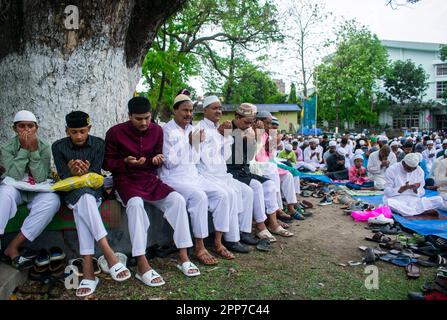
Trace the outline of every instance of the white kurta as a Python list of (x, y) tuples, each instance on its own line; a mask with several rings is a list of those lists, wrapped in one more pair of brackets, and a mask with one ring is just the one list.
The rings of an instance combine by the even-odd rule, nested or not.
[(166, 124), (163, 128), (164, 134), (163, 148), (164, 162), (160, 172), (160, 179), (178, 192), (185, 198), (189, 215), (190, 214), (193, 232), (196, 238), (204, 238), (208, 236), (208, 210), (212, 213), (215, 230), (221, 232), (228, 232), (230, 220), (230, 196), (227, 191), (200, 175), (196, 167), (200, 159), (200, 148), (197, 150), (189, 144), (189, 135), (194, 129), (190, 124), (184, 129), (177, 125), (174, 119)]
[[(308, 163), (318, 168), (322, 166), (323, 165), (319, 163), (323, 160), (323, 156), (322, 151), (323, 151), (322, 147), (318, 145), (315, 150), (312, 150), (310, 146), (307, 147), (304, 151), (304, 162), (307, 163)], [(318, 155), (311, 156), (312, 154), (313, 153), (317, 153)]]
[(202, 143), (200, 151), (200, 161), (197, 165), (200, 174), (204, 177), (215, 183), (226, 190), (230, 196), (230, 221), (229, 232), (224, 235), (226, 241), (237, 242), (240, 240), (239, 231), (251, 233), (251, 224), (253, 216), (253, 190), (247, 185), (233, 178), (231, 174), (227, 172), (226, 160), (231, 157), (231, 147), (233, 140), (233, 136), (224, 137), (217, 130), (218, 126), (208, 119), (204, 119), (198, 123), (197, 129), (205, 129), (205, 141)]
[(430, 171), (432, 170), (432, 167), (436, 158), (436, 151), (433, 147), (431, 150), (425, 149), (422, 153), (423, 158), (426, 160), (427, 169)]
[[(391, 207), (394, 211), (399, 213), (404, 216), (413, 216), (421, 214), (425, 211), (440, 208), (443, 206), (443, 201), (440, 196), (430, 197), (431, 198), (424, 197), (425, 193), (424, 187), (425, 183), (423, 170), (418, 165), (417, 169), (412, 172), (406, 172), (401, 161), (389, 167), (385, 175), (385, 187), (383, 200), (385, 204)], [(398, 190), (408, 182), (411, 184), (419, 183), (420, 185), (416, 193), (412, 190), (407, 190), (399, 194)]]
[(385, 180), (385, 173), (389, 167), (396, 163), (397, 161), (395, 154), (392, 151), (388, 157), (390, 164), (388, 168), (382, 168), (381, 166), (381, 162), (379, 159), (379, 151), (376, 151), (372, 153), (371, 152), (368, 162), (367, 170), (369, 179), (375, 182), (373, 183), (377, 189), (384, 189), (386, 181)]

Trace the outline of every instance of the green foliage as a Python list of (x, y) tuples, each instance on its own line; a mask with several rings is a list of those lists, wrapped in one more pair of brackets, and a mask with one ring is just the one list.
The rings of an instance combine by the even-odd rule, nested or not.
[(417, 66), (410, 60), (402, 61), (399, 60), (392, 63), (385, 79), (385, 87), (387, 92), (402, 105), (408, 103), (416, 103), (421, 101), (425, 91), (428, 87), (427, 78), (428, 80), (428, 74), (426, 73), (421, 65)]
[(441, 45), (440, 50), (440, 58), (442, 61), (446, 61), (447, 59), (447, 44), (443, 44), (445, 45)]
[(296, 104), (298, 99), (297, 98), (295, 82), (291, 84), (290, 93), (287, 102), (287, 103), (292, 104)]
[[(150, 90), (141, 94), (147, 96), (156, 107), (156, 113), (160, 112), (163, 118), (169, 115), (169, 110), (176, 93), (183, 87), (192, 76), (205, 74), (212, 80), (209, 84), (208, 91), (214, 91), (223, 85), (225, 79), (230, 79), (230, 84), (234, 81), (238, 69), (245, 65), (245, 58), (244, 53), (248, 50), (257, 50), (273, 41), (280, 41), (282, 37), (276, 20), (277, 12), (276, 7), (271, 0), (261, 2), (252, 0), (201, 0), (197, 1), (189, 1), (177, 15), (171, 18), (159, 29), (154, 43), (145, 60), (143, 67), (143, 76)], [(231, 50), (231, 57), (226, 56), (229, 46)], [(218, 48), (213, 44), (218, 44)]]
[[(257, 104), (280, 103), (285, 103), (287, 99), (287, 95), (283, 95), (279, 92), (275, 83), (266, 72), (261, 71), (255, 66), (251, 64), (247, 64), (241, 71), (237, 81), (232, 84), (234, 86), (230, 101), (229, 100), (224, 103), (238, 104), (246, 102)], [(224, 91), (229, 84), (228, 80), (224, 86)]]
[(348, 21), (339, 27), (336, 33), (336, 51), (322, 64), (316, 68), (317, 77), (317, 85), (319, 96), (319, 116), (328, 121), (337, 120), (337, 127), (340, 120), (353, 121), (368, 121), (373, 123), (377, 122), (377, 114), (372, 109), (377, 80), (382, 78), (385, 74), (387, 66), (387, 53), (377, 36), (373, 34), (364, 26), (360, 26), (354, 21)]

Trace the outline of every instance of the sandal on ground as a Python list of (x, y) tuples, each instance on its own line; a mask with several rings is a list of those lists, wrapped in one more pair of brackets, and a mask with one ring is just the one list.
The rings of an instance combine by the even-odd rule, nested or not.
[[(130, 278), (131, 276), (129, 269), (127, 269), (120, 261), (113, 266), (111, 267), (109, 271), (112, 278), (114, 280), (118, 282), (121, 282), (126, 280)], [(123, 272), (127, 271), (127, 275), (123, 277), (122, 277), (117, 276), (121, 273), (125, 273)]]
[[(200, 275), (200, 272), (197, 266), (190, 261), (187, 261), (181, 264), (177, 264), (177, 267), (185, 276), (192, 277)], [(191, 270), (195, 270), (194, 272), (190, 272)]]
[[(136, 274), (136, 278), (141, 281), (146, 285), (148, 286), (155, 287), (161, 286), (165, 284), (165, 282), (161, 276), (153, 269), (152, 269), (141, 275), (137, 273)], [(162, 281), (158, 282), (151, 282), (156, 279), (158, 278)]]
[[(200, 252), (195, 254), (196, 257), (202, 264), (207, 265), (216, 265), (218, 264), (218, 260), (206, 250), (204, 250)], [(208, 262), (205, 260), (212, 260), (215, 262)]]
[(381, 232), (378, 232), (374, 234), (373, 237), (365, 237), (366, 240), (381, 243), (387, 243), (391, 241), (391, 239), (392, 238), (388, 237)]
[(260, 239), (266, 239), (270, 241), (268, 242), (276, 242), (277, 240), (270, 232), (269, 230), (265, 229), (261, 231), (256, 233), (256, 236)]
[(280, 226), (278, 226), (275, 230), (269, 229), (269, 230), (272, 234), (279, 235), (285, 237), (292, 237), (294, 235), (293, 233), (286, 230)]
[(415, 263), (410, 263), (404, 268), (406, 268), (406, 272), (408, 277), (414, 279), (416, 279), (420, 277), (420, 271), (421, 271), (419, 266)]
[(218, 248), (214, 248), (214, 251), (221, 257), (227, 260), (231, 260), (235, 259), (235, 256), (226, 248), (223, 245)]
[[(99, 282), (99, 278), (95, 277), (95, 280), (93, 280), (83, 279), (80, 284), (76, 291), (76, 296), (79, 297), (85, 297), (90, 295), (94, 293)], [(80, 293), (79, 292), (80, 289), (87, 289), (91, 290), (87, 292), (82, 294)]]

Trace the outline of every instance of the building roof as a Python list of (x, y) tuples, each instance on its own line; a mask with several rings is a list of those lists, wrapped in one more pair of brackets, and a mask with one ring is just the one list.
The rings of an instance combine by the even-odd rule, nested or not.
[(437, 52), (439, 51), (442, 44), (438, 43), (431, 43), (415, 42), (405, 41), (385, 40), (381, 40), (382, 44), (386, 47), (391, 48), (408, 49), (412, 50), (423, 51)]
[[(296, 104), (256, 104), (257, 110), (260, 111), (268, 111), (272, 113), (277, 112), (300, 112), (301, 108)], [(223, 104), (222, 107), (222, 111), (225, 112), (230, 112), (235, 111), (238, 105), (228, 104)], [(197, 113), (203, 113), (203, 108), (201, 103), (195, 107), (194, 112)]]

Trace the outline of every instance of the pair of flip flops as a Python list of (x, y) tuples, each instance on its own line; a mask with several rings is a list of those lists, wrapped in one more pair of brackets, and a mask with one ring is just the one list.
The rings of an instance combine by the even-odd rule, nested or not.
[(412, 258), (407, 255), (401, 254), (395, 255), (391, 254), (387, 254), (387, 255), (382, 256), (381, 255), (380, 260), (391, 263), (392, 264), (398, 266), (405, 267), (410, 264), (412, 263), (416, 263), (417, 259)]

